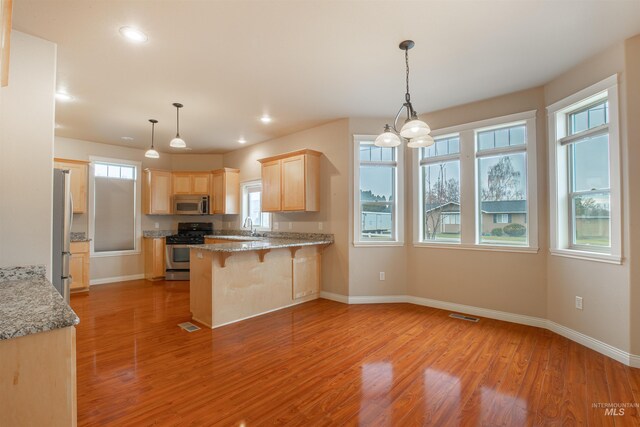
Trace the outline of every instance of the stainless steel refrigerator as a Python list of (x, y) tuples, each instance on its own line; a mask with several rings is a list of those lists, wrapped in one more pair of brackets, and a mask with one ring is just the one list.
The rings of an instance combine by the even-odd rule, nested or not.
[(70, 189), (70, 170), (54, 169), (53, 174), (53, 234), (52, 242), (53, 246), (52, 257), (52, 282), (54, 286), (64, 298), (66, 302), (69, 302), (70, 294), (70, 287), (72, 279), (69, 272), (71, 251), (70, 253), (71, 228), (73, 217), (73, 204)]

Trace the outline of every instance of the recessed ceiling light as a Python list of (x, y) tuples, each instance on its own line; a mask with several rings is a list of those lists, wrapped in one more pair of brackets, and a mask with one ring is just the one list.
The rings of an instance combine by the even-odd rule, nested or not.
[(272, 119), (271, 117), (265, 114), (260, 119), (261, 122), (266, 124), (271, 123)]
[(241, 137), (237, 142), (241, 144), (245, 144), (247, 142), (245, 138)]
[(133, 137), (125, 136), (121, 137), (121, 140), (126, 141), (133, 141), (134, 139)]
[(62, 92), (57, 92), (56, 95), (55, 94), (57, 100), (62, 101), (70, 101), (74, 98), (72, 96), (66, 93)]
[(147, 35), (143, 32), (135, 28), (126, 26), (120, 28), (120, 34), (129, 40), (134, 42), (141, 43), (146, 42), (148, 39)]

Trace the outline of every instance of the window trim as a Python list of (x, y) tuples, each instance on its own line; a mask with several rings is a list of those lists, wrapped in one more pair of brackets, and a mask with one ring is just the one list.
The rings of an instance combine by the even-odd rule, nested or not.
[(357, 134), (353, 136), (353, 164), (354, 168), (353, 177), (353, 241), (352, 243), (354, 247), (379, 247), (404, 246), (404, 159), (405, 153), (403, 143), (396, 148), (396, 162), (370, 162), (379, 165), (395, 166), (396, 173), (395, 186), (395, 196), (395, 239), (387, 241), (369, 241), (361, 240), (360, 193), (360, 154), (359, 149), (362, 142), (373, 142), (377, 135), (365, 135)]
[[(621, 178), (620, 153), (618, 75), (614, 74), (547, 107), (549, 144), (549, 187), (550, 191), (549, 202), (550, 222), (549, 231), (550, 251), (552, 255), (598, 262), (621, 264), (623, 260), (622, 243)], [(609, 121), (608, 125), (609, 141), (610, 242), (611, 246), (609, 251), (585, 250), (580, 247), (571, 247), (568, 226), (568, 197), (569, 193), (568, 172), (568, 143), (603, 131), (603, 125), (567, 137), (568, 115), (606, 98), (609, 103)]]
[[(89, 156), (89, 202), (88, 225), (88, 234), (90, 238), (90, 258), (112, 257), (121, 256), (140, 255), (142, 251), (141, 248), (142, 231), (141, 220), (142, 216), (141, 211), (141, 194), (142, 178), (141, 180), (142, 163), (137, 161), (94, 156)], [(107, 163), (134, 166), (135, 170), (136, 181), (134, 195), (134, 216), (135, 230), (134, 249), (122, 251), (95, 252), (94, 248), (95, 238), (95, 173), (94, 169), (96, 163)]]
[[(460, 134), (460, 167), (461, 239), (460, 243), (423, 241), (421, 237), (421, 221), (422, 215), (420, 211), (422, 186), (420, 178), (420, 158), (418, 150), (413, 150), (412, 165), (412, 179), (414, 183), (413, 200), (413, 247), (476, 250), (522, 253), (535, 253), (539, 251), (538, 240), (537, 164), (537, 138), (536, 119), (537, 109), (433, 130), (431, 134), (435, 139), (452, 134)], [(498, 245), (478, 242), (478, 209), (476, 143), (475, 132), (501, 128), (517, 122), (525, 122), (527, 129), (527, 141), (524, 145), (501, 147), (497, 153), (526, 151), (527, 167), (527, 220), (529, 231), (528, 245)], [(495, 149), (481, 150), (481, 158), (496, 153)], [(472, 178), (467, 177), (472, 174)]]
[[(261, 179), (252, 180), (244, 181), (240, 183), (241, 205), (241, 220), (243, 221), (247, 216), (245, 210), (249, 208), (245, 205), (245, 192), (247, 187), (251, 187), (260, 186), (260, 190), (262, 193), (262, 183)], [(257, 231), (261, 231), (263, 232), (272, 231), (273, 223), (273, 218), (271, 212), (264, 212), (263, 213), (261, 209), (261, 215), (265, 214), (269, 214), (269, 227), (253, 227)]]

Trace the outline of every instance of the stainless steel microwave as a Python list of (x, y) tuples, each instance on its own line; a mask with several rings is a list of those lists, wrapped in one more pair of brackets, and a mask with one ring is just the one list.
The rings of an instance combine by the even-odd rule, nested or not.
[(175, 195), (173, 202), (173, 213), (179, 215), (204, 215), (209, 214), (209, 196), (193, 195)]

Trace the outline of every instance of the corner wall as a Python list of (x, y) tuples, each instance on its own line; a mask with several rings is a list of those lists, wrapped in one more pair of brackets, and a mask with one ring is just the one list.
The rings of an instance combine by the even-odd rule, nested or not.
[(55, 113), (56, 44), (12, 30), (9, 85), (0, 89), (0, 193), (2, 197), (0, 204), (0, 267), (36, 264), (46, 265), (48, 278), (51, 276), (52, 246), (52, 168)]

